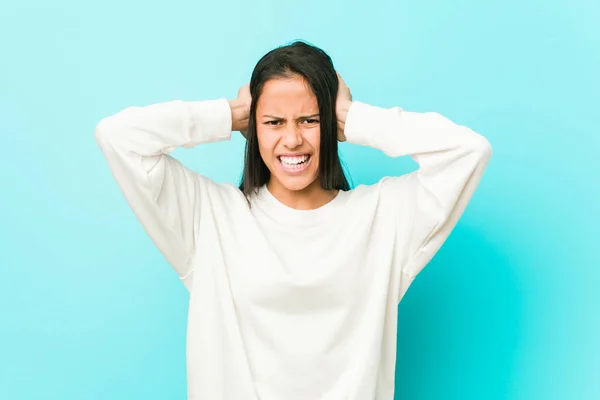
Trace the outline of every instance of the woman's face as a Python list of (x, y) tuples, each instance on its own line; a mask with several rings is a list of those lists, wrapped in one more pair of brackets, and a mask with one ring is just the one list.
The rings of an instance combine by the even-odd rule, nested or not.
[(320, 185), (318, 178), (319, 166), (320, 134), (320, 123), (317, 98), (303, 78), (299, 76), (289, 78), (282, 78), (272, 79), (265, 83), (257, 104), (256, 113), (256, 127), (260, 154), (271, 174), (270, 186), (275, 189), (286, 189), (290, 191), (299, 191), (307, 188), (312, 185)]

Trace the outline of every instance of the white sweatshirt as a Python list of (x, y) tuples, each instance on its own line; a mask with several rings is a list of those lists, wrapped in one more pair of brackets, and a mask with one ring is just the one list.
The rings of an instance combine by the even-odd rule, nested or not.
[(180, 146), (191, 148), (198, 144), (231, 139), (231, 112), (227, 99), (192, 102), (175, 101), (143, 107), (130, 107), (99, 122), (95, 137), (119, 186), (138, 219), (190, 292), (187, 338), (188, 400), (393, 400), (396, 353), (397, 306), (410, 284), (445, 241), (473, 194), (492, 153), (486, 138), (435, 113), (407, 112), (398, 107), (385, 109), (354, 101), (350, 107), (344, 130), (348, 142), (378, 148), (391, 157), (411, 155), (419, 165), (419, 170), (397, 177), (385, 177), (372, 186), (361, 185), (347, 192), (340, 191), (334, 200), (315, 210), (294, 210), (277, 201), (264, 186), (248, 203), (240, 190), (232, 184), (216, 183), (181, 164), (168, 153)]

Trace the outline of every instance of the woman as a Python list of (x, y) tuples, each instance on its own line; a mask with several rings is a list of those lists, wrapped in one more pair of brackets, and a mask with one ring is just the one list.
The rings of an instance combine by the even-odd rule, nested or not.
[[(198, 400), (342, 400), (393, 400), (396, 347), (397, 305), (416, 275), (422, 270), (446, 239), (474, 192), (491, 155), (491, 147), (484, 137), (435, 113), (410, 113), (398, 107), (385, 109), (352, 100), (349, 89), (335, 71), (331, 59), (322, 50), (300, 41), (268, 52), (256, 65), (249, 85), (241, 88), (237, 100), (176, 101), (142, 107), (131, 107), (99, 122), (95, 136), (123, 193), (144, 228), (190, 291), (187, 339), (188, 399)], [(179, 146), (190, 148), (202, 143), (229, 139), (232, 131), (241, 131), (248, 139), (241, 187), (217, 183), (189, 169), (167, 154)], [(374, 147), (393, 157), (411, 155), (419, 165), (419, 170), (402, 176), (382, 178), (377, 184), (350, 189), (338, 157), (338, 140)]]

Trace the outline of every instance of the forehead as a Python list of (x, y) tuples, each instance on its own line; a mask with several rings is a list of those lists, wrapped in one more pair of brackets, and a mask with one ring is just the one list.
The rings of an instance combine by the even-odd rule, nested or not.
[(292, 78), (278, 78), (267, 81), (264, 86), (257, 105), (257, 111), (272, 114), (272, 113), (287, 114), (303, 113), (306, 112), (314, 113), (318, 112), (318, 104), (317, 99), (306, 81), (300, 77), (294, 77)]

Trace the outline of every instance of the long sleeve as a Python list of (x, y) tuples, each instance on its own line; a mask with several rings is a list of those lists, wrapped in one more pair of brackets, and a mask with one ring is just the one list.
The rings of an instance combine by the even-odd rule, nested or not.
[(95, 138), (108, 163), (111, 171), (132, 210), (154, 243), (190, 290), (186, 279), (189, 273), (189, 259), (195, 250), (195, 240), (200, 216), (198, 212), (204, 186), (202, 176), (187, 168), (168, 154), (178, 147), (191, 148), (197, 144), (231, 139), (231, 110), (226, 99), (191, 102), (174, 101), (141, 107), (130, 107), (100, 121), (95, 129)]
[(399, 177), (385, 178), (381, 181), (381, 200), (390, 211), (390, 217), (396, 218), (396, 231), (397, 260), (402, 260), (402, 273), (413, 279), (427, 264), (442, 245), (456, 224), (474, 193), (492, 154), (491, 147), (487, 139), (468, 128), (454, 123), (440, 114), (431, 112), (421, 113), (403, 111), (400, 107), (386, 109), (354, 101), (351, 105), (347, 115), (345, 133), (348, 142), (374, 147), (393, 157), (409, 155), (416, 161), (419, 167), (416, 171)]

